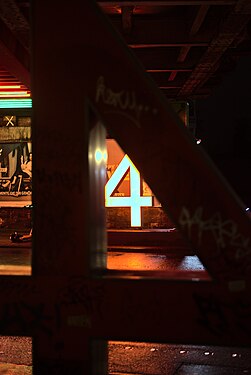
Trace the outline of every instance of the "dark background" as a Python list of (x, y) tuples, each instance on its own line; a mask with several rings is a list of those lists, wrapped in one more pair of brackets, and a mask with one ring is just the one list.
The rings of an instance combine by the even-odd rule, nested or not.
[(197, 100), (197, 137), (202, 139), (201, 145), (207, 152), (220, 170), (227, 179), (241, 199), (248, 207), (251, 207), (251, 57), (242, 57), (233, 70), (227, 74), (222, 83), (208, 98)]

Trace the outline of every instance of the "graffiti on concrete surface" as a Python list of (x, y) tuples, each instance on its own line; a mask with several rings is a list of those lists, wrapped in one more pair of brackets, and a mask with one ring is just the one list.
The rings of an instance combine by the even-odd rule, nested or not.
[(26, 278), (22, 277), (22, 282), (17, 278), (12, 277), (10, 278), (1, 277), (0, 290), (0, 292), (2, 299), (6, 297), (10, 298), (14, 297), (19, 296), (19, 298), (25, 298), (30, 295), (34, 295), (34, 296), (38, 295), (38, 288), (36, 284), (37, 283), (34, 283), (30, 282), (30, 277)]
[(36, 173), (38, 182), (40, 184), (44, 184), (48, 186), (48, 191), (50, 191), (53, 187), (62, 189), (62, 188), (67, 190), (68, 191), (75, 191), (80, 194), (83, 192), (83, 179), (81, 173), (81, 171), (71, 172), (73, 171), (59, 171), (58, 169), (52, 170), (48, 172), (45, 167), (40, 169), (36, 169)]
[(53, 315), (48, 315), (45, 311), (46, 307), (44, 303), (35, 304), (24, 302), (16, 302), (4, 304), (0, 313), (0, 332), (8, 332), (14, 328), (23, 333), (40, 331), (47, 335), (51, 336), (53, 332), (51, 328), (50, 323), (53, 319)]
[[(140, 117), (143, 112), (155, 115), (159, 112), (156, 108), (150, 108), (150, 106), (140, 103), (137, 98), (135, 91), (122, 90), (118, 92), (113, 91), (113, 90), (105, 85), (105, 81), (103, 76), (100, 76), (97, 81), (96, 96), (96, 102), (101, 102), (109, 106), (115, 110), (113, 111), (109, 111), (109, 113), (116, 113), (126, 117), (131, 121), (139, 128), (141, 127), (140, 122)], [(129, 115), (128, 110), (135, 114), (133, 116)]]
[(104, 286), (101, 284), (99, 284), (95, 287), (90, 287), (92, 286), (80, 277), (74, 277), (69, 281), (68, 285), (63, 288), (59, 291), (58, 299), (60, 308), (72, 306), (79, 305), (84, 312), (89, 316), (95, 315), (102, 316), (102, 305), (104, 298)]
[[(55, 302), (51, 304), (43, 302), (33, 302), (32, 295), (33, 290), (28, 290), (31, 292), (30, 301), (23, 300), (4, 303), (0, 310), (0, 330), (2, 334), (12, 332), (12, 330), (26, 334), (42, 333), (50, 337), (65, 327), (65, 325), (72, 328), (76, 327), (81, 328), (91, 328), (91, 316), (102, 317), (102, 305), (104, 297), (103, 285), (99, 285), (94, 289), (80, 278), (72, 278), (67, 285), (59, 289)], [(20, 296), (25, 297), (25, 287), (24, 290), (20, 290)], [(36, 290), (35, 295), (39, 294)]]
[(84, 314), (81, 314), (77, 315), (71, 315), (67, 317), (67, 325), (71, 327), (87, 328), (91, 328), (91, 322), (90, 317)]
[(235, 252), (234, 256), (235, 260), (240, 260), (247, 256), (251, 253), (250, 239), (242, 236), (238, 229), (238, 225), (231, 220), (224, 220), (222, 216), (218, 211), (212, 217), (208, 218), (203, 217), (203, 208), (200, 205), (192, 214), (186, 207), (182, 207), (181, 213), (179, 219), (179, 223), (183, 229), (185, 229), (190, 239), (192, 236), (192, 229), (196, 229), (197, 233), (197, 245), (200, 246), (203, 241), (203, 234), (209, 233), (213, 238), (215, 242), (217, 249), (221, 251), (229, 246), (235, 247)]

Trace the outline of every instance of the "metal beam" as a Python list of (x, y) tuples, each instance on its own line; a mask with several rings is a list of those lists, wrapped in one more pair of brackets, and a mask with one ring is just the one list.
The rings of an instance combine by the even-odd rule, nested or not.
[(26, 50), (29, 50), (29, 35), (30, 27), (28, 22), (20, 10), (15, 0), (0, 0), (0, 18), (13, 34), (19, 41)]
[(209, 47), (196, 66), (193, 72), (180, 91), (178, 95), (186, 97), (193, 93), (205, 83), (218, 68), (220, 59), (225, 52), (232, 44), (236, 39), (245, 27), (250, 20), (250, 15), (243, 13), (238, 13), (232, 12), (221, 26), (217, 36), (213, 39)]
[(173, 70), (175, 71), (172, 71), (168, 79), (169, 82), (170, 80), (170, 82), (175, 80), (176, 77), (178, 72), (176, 71), (178, 70)]
[(130, 34), (130, 33), (132, 29), (132, 22), (133, 8), (135, 7), (131, 6), (123, 6), (122, 8), (121, 6), (122, 20), (122, 24), (123, 30), (126, 34)]
[(198, 11), (192, 26), (191, 28), (190, 35), (192, 36), (196, 34), (199, 30), (202, 24), (203, 23), (207, 13), (209, 9), (209, 5), (202, 4), (204, 5), (201, 5)]
[(162, 0), (152, 1), (144, 1), (146, 0), (138, 1), (105, 1), (99, 0), (98, 3), (101, 7), (114, 6), (122, 7), (123, 6), (149, 6), (153, 7), (160, 6), (184, 6), (203, 5), (201, 4), (208, 5), (231, 5), (236, 4), (236, 0), (166, 0), (160, 1)]
[[(202, 24), (203, 23), (209, 8), (209, 5), (203, 5), (205, 4), (201, 5), (198, 11), (194, 21), (191, 28), (190, 32), (190, 36), (194, 36), (199, 30)], [(192, 45), (187, 45), (182, 47), (179, 55), (177, 61), (180, 62), (184, 62), (189, 52)]]
[(190, 50), (191, 46), (189, 45), (185, 46), (184, 45), (181, 49), (178, 57), (177, 60), (178, 63), (183, 62), (184, 62)]
[(13, 75), (18, 78), (20, 82), (22, 82), (29, 90), (30, 88), (30, 73), (28, 70), (19, 60), (6, 46), (2, 41), (0, 38), (0, 51), (1, 61), (2, 65), (8, 67), (9, 72)]
[(169, 68), (171, 69), (147, 69), (146, 71), (149, 73), (163, 73), (176, 71), (177, 72), (190, 72), (193, 70), (191, 69), (187, 69), (177, 68), (179, 69), (173, 68), (174, 69)]
[(134, 49), (149, 48), (154, 48), (173, 47), (190, 47), (203, 47), (208, 46), (208, 43), (200, 42), (202, 43), (185, 42), (183, 43), (157, 43), (149, 44), (151, 43), (141, 44), (130, 44), (128, 45), (129, 47)]

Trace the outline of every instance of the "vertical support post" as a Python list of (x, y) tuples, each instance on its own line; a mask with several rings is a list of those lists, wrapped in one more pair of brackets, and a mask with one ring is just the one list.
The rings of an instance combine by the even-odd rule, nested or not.
[(104, 127), (101, 122), (97, 122), (91, 130), (89, 138), (89, 150), (88, 154), (89, 162), (89, 173), (90, 195), (89, 201), (90, 219), (90, 267), (94, 270), (104, 270), (107, 266), (106, 241), (106, 223), (105, 200), (104, 194), (106, 178), (106, 173), (107, 153), (105, 140), (106, 138), (106, 132)]
[[(33, 195), (34, 209), (34, 244), (32, 266), (33, 276), (44, 279), (45, 286), (48, 278), (52, 279), (60, 287), (60, 279), (68, 280), (68, 288), (71, 295), (73, 286), (79, 283), (88, 290), (88, 282), (92, 275), (92, 268), (104, 268), (106, 263), (105, 254), (105, 231), (104, 208), (100, 212), (99, 207), (104, 199), (104, 187), (105, 177), (104, 160), (99, 162), (87, 158), (92, 152), (95, 159), (96, 150), (104, 148), (105, 133), (100, 123), (93, 126), (91, 122), (82, 73), (85, 53), (82, 43), (82, 17), (85, 12), (85, 4), (80, 0), (75, 2), (73, 7), (69, 8), (67, 4), (60, 3), (60, 13), (57, 2), (34, 0), (32, 4), (33, 80), (32, 84), (33, 100), (33, 117), (34, 191)], [(60, 303), (52, 302), (51, 306), (60, 318), (62, 308), (66, 316), (63, 322), (58, 319), (59, 331), (54, 333), (53, 339), (38, 334), (34, 342), (35, 374), (66, 373), (68, 368), (79, 374), (91, 373), (92, 369), (91, 343), (86, 306), (89, 302), (85, 296), (79, 300), (77, 295), (75, 302)], [(99, 375), (106, 373), (106, 350), (102, 344), (102, 350), (98, 350), (100, 360)], [(51, 301), (56, 301), (56, 294)], [(79, 310), (75, 307), (79, 303)]]

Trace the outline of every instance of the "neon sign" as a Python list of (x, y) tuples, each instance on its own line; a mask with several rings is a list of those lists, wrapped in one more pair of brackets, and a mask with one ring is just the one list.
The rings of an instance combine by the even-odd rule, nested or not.
[[(140, 185), (140, 173), (127, 155), (125, 155), (121, 161), (112, 175), (106, 184), (105, 189), (105, 203), (106, 207), (131, 207), (131, 226), (137, 227), (141, 226), (141, 207), (148, 207), (152, 206), (152, 196), (141, 196), (140, 193), (141, 192)], [(113, 193), (118, 185), (125, 177), (129, 170), (130, 174), (130, 196), (112, 196)]]
[(18, 98), (14, 99), (0, 99), (0, 108), (32, 108), (32, 99), (30, 98)]

